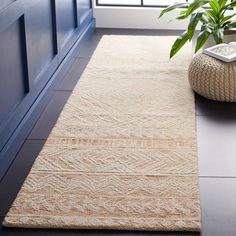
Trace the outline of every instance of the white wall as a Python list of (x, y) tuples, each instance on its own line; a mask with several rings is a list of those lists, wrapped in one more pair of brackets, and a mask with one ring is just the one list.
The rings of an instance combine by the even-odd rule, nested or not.
[[(175, 20), (175, 16), (176, 17), (180, 10), (176, 10), (173, 12), (168, 13), (159, 19), (158, 17), (162, 9), (160, 8), (152, 8), (144, 7), (146, 8), (136, 7), (99, 7), (94, 5), (94, 16), (96, 19), (96, 24), (98, 28), (119, 28), (154, 29), (172, 29), (181, 30), (186, 29), (187, 23), (189, 21), (179, 21)], [(171, 21), (169, 20), (174, 19)]]

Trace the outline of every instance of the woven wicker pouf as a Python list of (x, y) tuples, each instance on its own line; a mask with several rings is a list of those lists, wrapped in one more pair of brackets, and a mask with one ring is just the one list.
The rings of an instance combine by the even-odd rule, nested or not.
[(194, 57), (189, 67), (188, 73), (188, 77), (191, 88), (197, 93), (207, 98), (219, 101), (236, 102), (236, 61), (228, 63), (222, 61), (209, 56), (204, 54), (199, 54)]

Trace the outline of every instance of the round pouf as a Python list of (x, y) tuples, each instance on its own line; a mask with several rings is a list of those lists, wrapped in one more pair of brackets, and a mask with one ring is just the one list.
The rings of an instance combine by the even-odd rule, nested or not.
[(214, 58), (204, 54), (197, 54), (193, 59), (189, 67), (188, 73), (188, 77), (191, 88), (197, 93), (207, 98), (219, 101), (236, 102), (236, 61), (228, 63)]

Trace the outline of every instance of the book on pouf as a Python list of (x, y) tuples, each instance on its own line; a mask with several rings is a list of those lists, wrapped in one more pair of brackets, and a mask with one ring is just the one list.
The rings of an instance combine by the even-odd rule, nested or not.
[(228, 44), (224, 44), (226, 43), (219, 44), (209, 48), (204, 49), (203, 52), (203, 53), (218, 59), (223, 61), (226, 62), (231, 62), (236, 60), (236, 42), (231, 42)]

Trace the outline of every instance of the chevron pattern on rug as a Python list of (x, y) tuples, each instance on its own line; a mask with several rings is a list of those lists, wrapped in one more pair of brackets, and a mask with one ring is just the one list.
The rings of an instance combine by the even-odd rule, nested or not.
[(172, 60), (168, 59), (169, 48), (175, 37), (125, 36), (104, 36), (91, 60), (69, 99), (30, 172), (18, 195), (4, 221), (4, 226), (13, 227), (95, 229), (147, 230), (166, 231), (200, 231), (200, 208), (197, 167), (197, 150), (196, 139), (194, 97), (188, 85), (187, 78), (187, 70), (191, 55), (191, 48), (186, 48)]

